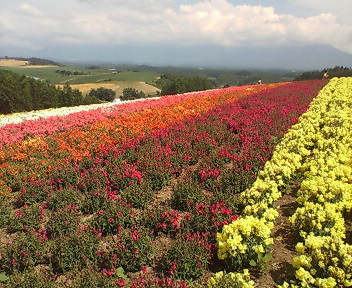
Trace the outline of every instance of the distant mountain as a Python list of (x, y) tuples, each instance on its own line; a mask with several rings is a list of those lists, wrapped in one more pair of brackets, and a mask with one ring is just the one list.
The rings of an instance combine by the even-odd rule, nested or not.
[(329, 46), (316, 45), (301, 47), (281, 47), (277, 48), (265, 47), (230, 47), (208, 46), (176, 47), (155, 47), (151, 49), (147, 47), (143, 48), (135, 49), (130, 48), (126, 51), (124, 47), (119, 48), (121, 55), (129, 55), (121, 60), (124, 61), (133, 60), (140, 63), (166, 65), (176, 65), (198, 67), (213, 67), (236, 68), (280, 69), (299, 70), (308, 70), (323, 69), (329, 67), (341, 66), (352, 67), (352, 55)]
[[(79, 61), (90, 62), (95, 61), (166, 66), (170, 65), (177, 66), (197, 67), (220, 68), (247, 68), (270, 69), (303, 70), (320, 70), (326, 68), (338, 66), (352, 67), (352, 54), (346, 53), (332, 47), (325, 45), (313, 45), (301, 47), (286, 46), (282, 47), (226, 47), (205, 45), (201, 46), (153, 45), (120, 45), (115, 47), (87, 46), (77, 46), (55, 47), (32, 51), (22, 51), (22, 56), (41, 57), (52, 59), (59, 61)], [(19, 55), (19, 50), (13, 50)]]

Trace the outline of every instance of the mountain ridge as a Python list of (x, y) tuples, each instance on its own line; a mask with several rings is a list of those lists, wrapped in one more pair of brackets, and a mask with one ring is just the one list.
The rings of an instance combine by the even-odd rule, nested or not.
[(165, 44), (163, 45), (129, 45), (107, 46), (103, 47), (99, 46), (86, 46), (82, 48), (81, 46), (50, 47), (39, 50), (35, 50), (13, 49), (12, 52), (18, 55), (51, 59), (58, 61), (74, 61), (89, 62), (96, 61), (116, 63), (116, 62), (123, 63), (144, 65), (167, 66), (214, 68), (230, 68), (239, 69), (243, 68), (260, 69), (312, 70), (320, 70), (325, 68), (339, 66), (352, 67), (352, 54), (347, 53), (327, 45), (292, 46), (272, 47), (226, 47), (211, 45), (185, 46)]

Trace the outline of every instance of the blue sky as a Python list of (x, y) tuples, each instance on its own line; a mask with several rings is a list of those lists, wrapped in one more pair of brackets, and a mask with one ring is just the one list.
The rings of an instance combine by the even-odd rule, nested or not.
[(70, 47), (70, 45), (83, 48), (88, 46), (101, 47), (124, 45), (152, 45), (156, 46), (166, 44), (179, 46), (198, 45), (214, 45), (230, 47), (297, 46), (320, 44), (327, 45), (352, 54), (352, 0), (269, 0), (265, 1), (253, 0), (117, 0), (5, 0), (0, 0), (0, 56), (9, 55), (15, 51), (21, 51), (28, 54), (53, 47)]

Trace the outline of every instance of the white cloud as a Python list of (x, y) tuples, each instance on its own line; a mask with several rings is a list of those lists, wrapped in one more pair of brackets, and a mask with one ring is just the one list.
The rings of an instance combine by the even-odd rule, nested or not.
[(27, 15), (40, 16), (42, 13), (36, 8), (35, 7), (28, 4), (24, 4), (20, 5), (19, 9), (23, 15)]
[[(15, 43), (26, 43), (30, 47), (60, 44), (81, 43), (86, 45), (95, 44), (104, 45), (126, 43), (174, 43), (178, 45), (201, 44), (235, 45), (240, 46), (299, 44), (312, 43), (328, 44), (352, 53), (352, 25), (340, 24), (336, 12), (325, 12), (333, 3), (322, 0), (324, 6), (316, 9), (314, 15), (297, 17), (292, 13), (280, 14), (272, 7), (257, 5), (236, 5), (227, 0), (205, 0), (192, 4), (185, 4), (177, 6), (174, 1), (140, 0), (64, 0), (57, 2), (39, 0), (31, 1), (31, 6), (19, 0), (14, 0), (14, 5), (7, 4), (6, 13), (0, 10), (0, 45), (16, 45)], [(321, 0), (298, 0), (296, 5), (309, 5), (310, 9), (315, 8)]]

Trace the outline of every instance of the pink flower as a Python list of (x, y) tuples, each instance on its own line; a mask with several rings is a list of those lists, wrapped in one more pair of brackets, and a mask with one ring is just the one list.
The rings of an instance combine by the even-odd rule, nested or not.
[(124, 279), (118, 279), (120, 280), (116, 280), (115, 283), (115, 284), (120, 286), (121, 287), (125, 286), (126, 282), (126, 280)]
[(113, 254), (113, 258), (112, 262), (115, 263), (118, 261), (118, 257), (117, 254)]
[(114, 220), (113, 218), (109, 218), (108, 220), (111, 224), (112, 222), (113, 224)]
[(17, 217), (22, 218), (23, 217), (23, 213), (19, 210), (15, 210), (15, 212), (14, 212)]
[(12, 259), (11, 262), (12, 265), (15, 266), (17, 265), (17, 263), (15, 259)]
[(142, 235), (138, 234), (138, 232), (134, 230), (131, 234), (132, 239), (135, 241), (136, 241), (136, 240), (141, 238), (141, 236)]
[(158, 223), (158, 228), (166, 228), (167, 227), (166, 223)]
[(108, 277), (111, 277), (113, 273), (112, 272), (111, 270), (107, 269), (103, 269), (103, 274)]

